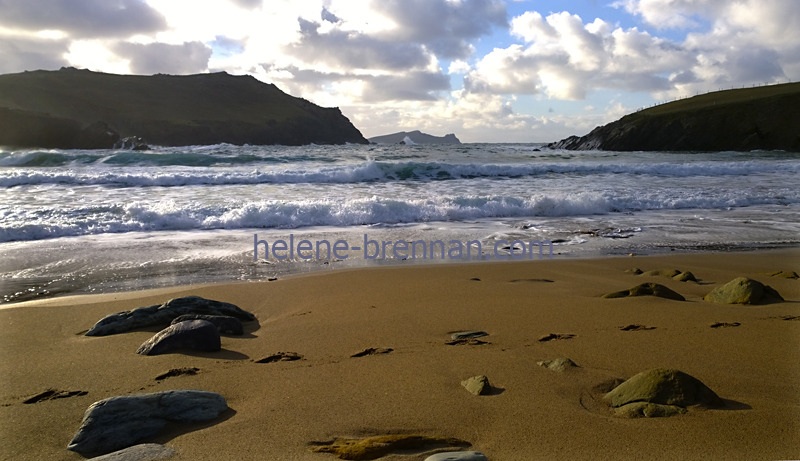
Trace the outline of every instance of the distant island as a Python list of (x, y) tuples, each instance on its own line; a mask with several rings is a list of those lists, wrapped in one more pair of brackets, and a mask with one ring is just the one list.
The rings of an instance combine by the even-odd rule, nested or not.
[(442, 137), (435, 136), (420, 132), (419, 130), (408, 132), (399, 132), (380, 136), (372, 137), (368, 139), (370, 143), (381, 144), (432, 144), (461, 144), (460, 140), (453, 134), (448, 134)]
[(596, 128), (587, 135), (581, 137), (573, 136), (548, 145), (548, 147), (573, 150), (650, 151), (737, 151), (770, 150), (800, 151), (800, 82), (751, 88), (727, 90), (709, 93), (656, 106), (630, 114), (612, 123)]
[(151, 76), (117, 75), (67, 68), (56, 71), (37, 71), (0, 75), (0, 145), (16, 147), (65, 148), (91, 149), (119, 147), (126, 143), (133, 148), (144, 142), (162, 146), (207, 145), (220, 143), (261, 145), (270, 144), (289, 145), (363, 143), (368, 142), (338, 108), (322, 108), (306, 100), (288, 95), (274, 85), (261, 82), (251, 76), (233, 76), (224, 72), (181, 76), (159, 74)]

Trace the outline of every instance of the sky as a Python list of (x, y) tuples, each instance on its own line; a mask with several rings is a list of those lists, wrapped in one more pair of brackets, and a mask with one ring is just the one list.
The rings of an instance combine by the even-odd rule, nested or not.
[(224, 71), (234, 75), (249, 75), (324, 107), (338, 107), (366, 137), (418, 129), (437, 136), (454, 133), (464, 142), (547, 142), (582, 134), (642, 107), (710, 91), (792, 81), (800, 79), (800, 0), (233, 0), (0, 0), (0, 74), (42, 69), (51, 71), (66, 66), (118, 74), (191, 74)]

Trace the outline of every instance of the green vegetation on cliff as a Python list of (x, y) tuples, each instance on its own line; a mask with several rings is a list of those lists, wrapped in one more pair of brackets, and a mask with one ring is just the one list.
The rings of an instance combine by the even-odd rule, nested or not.
[(732, 151), (775, 150), (800, 151), (800, 82), (751, 88), (720, 91), (671, 102), (636, 112), (609, 124), (596, 128), (586, 136), (581, 137), (573, 136), (552, 144), (548, 147), (575, 150), (596, 149), (618, 151)]
[(166, 146), (215, 144), (224, 142), (234, 144), (281, 144), (285, 145), (367, 143), (363, 136), (337, 108), (322, 108), (303, 99), (290, 96), (271, 84), (262, 83), (251, 76), (234, 76), (224, 73), (177, 76), (160, 74), (151, 76), (117, 75), (66, 68), (57, 71), (39, 71), (0, 75), (0, 145), (23, 147), (94, 148), (112, 147), (107, 142), (113, 138), (139, 136), (149, 143)]

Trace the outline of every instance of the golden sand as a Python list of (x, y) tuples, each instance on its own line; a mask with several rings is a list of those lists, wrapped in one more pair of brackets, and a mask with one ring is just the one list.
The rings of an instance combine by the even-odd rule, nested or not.
[[(220, 393), (232, 409), (212, 423), (170, 428), (164, 435), (150, 440), (176, 448), (179, 460), (334, 460), (334, 455), (310, 451), (309, 443), (388, 434), (411, 434), (468, 441), (492, 460), (578, 459), (800, 459), (800, 281), (767, 275), (780, 270), (800, 271), (800, 249), (757, 252), (369, 268), (290, 277), (271, 282), (241, 283), (47, 299), (0, 308), (0, 456), (4, 459), (83, 459), (65, 448), (80, 425), (85, 409), (93, 402), (112, 396), (175, 389), (199, 389)], [(245, 336), (223, 336), (221, 352), (139, 356), (134, 351), (158, 329), (100, 337), (86, 337), (81, 334), (105, 315), (191, 294), (232, 303), (257, 315), (258, 321), (245, 325)], [(658, 367), (679, 369), (699, 379), (726, 401), (725, 409), (691, 409), (687, 414), (666, 418), (621, 419), (614, 416), (592, 389), (600, 383)], [(774, 287), (787, 302), (759, 306), (719, 305), (701, 300), (713, 288), (741, 275)], [(602, 294), (630, 288), (644, 282), (660, 283), (687, 298), (684, 302), (650, 296), (602, 300)], [(672, 269), (692, 272), (700, 282), (681, 282), (662, 276), (641, 276), (624, 271), (635, 267), (643, 270)], [(449, 333), (464, 330), (486, 330), (485, 344), (448, 345)], [(460, 386), (463, 379), (484, 374), (495, 388), (489, 395), (475, 396)], [(22, 401), (49, 389), (86, 393), (27, 405)], [(581, 367), (557, 373), (536, 363), (560, 357), (570, 358)], [(278, 352), (296, 352), (302, 360), (255, 362)], [(387, 456), (386, 460), (423, 460), (430, 452)], [(170, 369), (197, 368), (196, 373), (155, 379)], [(386, 353), (350, 357), (369, 348), (393, 349)]]

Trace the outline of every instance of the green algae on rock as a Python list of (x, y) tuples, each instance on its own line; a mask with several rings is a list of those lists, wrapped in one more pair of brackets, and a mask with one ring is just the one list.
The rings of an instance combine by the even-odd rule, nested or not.
[(433, 449), (447, 447), (470, 447), (471, 443), (455, 438), (433, 437), (421, 435), (391, 434), (368, 437), (361, 439), (337, 439), (327, 442), (313, 442), (308, 445), (311, 452), (335, 454), (339, 459), (350, 460), (374, 460), (397, 451)]
[(774, 289), (759, 282), (745, 277), (739, 277), (723, 285), (714, 289), (703, 298), (707, 302), (726, 304), (764, 304), (775, 303), (784, 301), (780, 294)]
[(683, 372), (673, 369), (656, 368), (639, 373), (617, 386), (605, 395), (604, 399), (610, 403), (618, 416), (629, 417), (645, 416), (649, 417), (670, 416), (685, 412), (685, 407), (693, 405), (702, 405), (713, 408), (724, 406), (724, 401), (701, 381)]
[(613, 298), (618, 298), (638, 296), (654, 296), (681, 301), (685, 301), (685, 297), (662, 285), (654, 283), (643, 283), (627, 290), (623, 290), (606, 294), (601, 297), (608, 299)]
[(570, 359), (565, 357), (555, 359), (537, 362), (538, 365), (549, 369), (553, 371), (563, 372), (571, 368), (580, 368), (575, 362)]
[(461, 382), (461, 385), (467, 389), (471, 393), (475, 395), (485, 395), (491, 393), (492, 387), (488, 379), (485, 375), (477, 375), (469, 378)]

